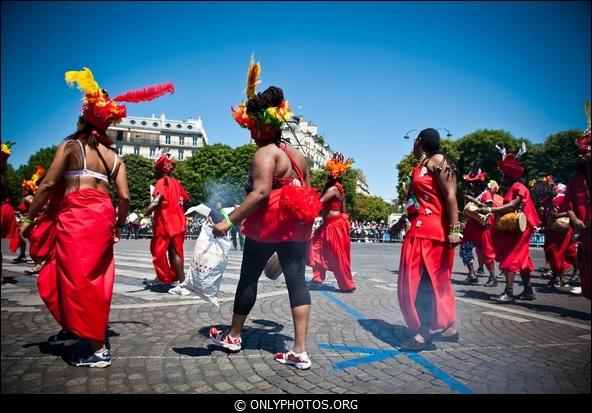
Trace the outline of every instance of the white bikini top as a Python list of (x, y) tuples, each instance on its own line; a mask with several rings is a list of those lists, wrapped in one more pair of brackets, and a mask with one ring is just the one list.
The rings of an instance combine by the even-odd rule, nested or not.
[[(65, 176), (81, 177), (86, 176), (90, 176), (103, 181), (109, 183), (109, 176), (98, 172), (87, 169), (86, 156), (85, 148), (79, 140), (77, 140), (82, 150), (84, 166), (83, 169), (77, 170), (70, 170), (66, 171)], [(114, 157), (114, 161), (112, 170), (110, 176), (112, 176), (116, 168), (118, 157), (115, 153)]]

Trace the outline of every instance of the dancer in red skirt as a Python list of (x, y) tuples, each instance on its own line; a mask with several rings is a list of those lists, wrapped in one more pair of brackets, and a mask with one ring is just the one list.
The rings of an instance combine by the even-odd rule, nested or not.
[[(418, 162), (411, 171), (406, 206), (406, 217), (410, 223), (410, 227), (406, 234), (401, 253), (398, 281), (398, 298), (401, 311), (409, 328), (414, 335), (401, 343), (403, 349), (411, 351), (425, 350), (430, 337), (430, 330), (442, 330), (431, 338), (446, 341), (458, 341), (459, 335), (455, 325), (456, 315), (454, 294), (451, 281), (454, 253), (454, 247), (460, 244), (460, 225), (458, 221), (458, 207), (456, 197), (456, 172), (451, 160), (439, 152), (440, 138), (437, 130), (430, 128), (421, 131), (414, 143), (413, 153)], [(401, 219), (395, 226), (401, 225), (405, 220)]]
[(570, 226), (566, 231), (558, 231), (552, 224), (554, 220), (568, 216), (567, 210), (568, 206), (565, 197), (566, 186), (560, 183), (556, 185), (554, 192), (557, 193), (552, 200), (545, 221), (545, 243), (544, 247), (545, 255), (548, 261), (553, 274), (553, 277), (549, 283), (550, 287), (570, 287), (565, 278), (565, 272), (571, 265), (576, 266), (576, 246), (573, 237), (573, 230)]
[(240, 206), (212, 228), (215, 236), (222, 236), (237, 223), (244, 219), (241, 230), (245, 236), (245, 241), (239, 282), (237, 286), (230, 329), (225, 331), (212, 327), (208, 333), (212, 342), (231, 351), (241, 351), (241, 333), (245, 322), (256, 301), (258, 281), (272, 254), (277, 253), (286, 282), (294, 327), (294, 346), (289, 351), (276, 353), (273, 360), (300, 369), (310, 369), (311, 361), (306, 351), (306, 343), (311, 300), (305, 277), (305, 266), (307, 243), (310, 239), (313, 222), (320, 212), (321, 204), (317, 191), (310, 187), (307, 163), (303, 155), (282, 140), (282, 125), (293, 116), (281, 88), (272, 86), (261, 93), (254, 93), (259, 82), (260, 64), (250, 61), (247, 78), (247, 102), (233, 108), (233, 117), (241, 127), (247, 128), (258, 148), (251, 161), (246, 187), (247, 196)]
[(154, 197), (152, 203), (145, 209), (144, 213), (147, 217), (154, 211), (153, 235), (151, 240), (150, 249), (153, 259), (153, 263), (158, 281), (163, 284), (169, 284), (179, 280), (179, 285), (168, 291), (172, 294), (189, 295), (190, 291), (185, 289), (181, 284), (185, 279), (183, 264), (184, 264), (184, 251), (183, 247), (186, 231), (186, 220), (184, 214), (185, 207), (189, 201), (189, 196), (181, 183), (171, 175), (177, 165), (167, 153), (159, 151), (154, 160), (154, 172), (157, 180), (152, 196)]
[(326, 271), (332, 271), (337, 281), (340, 290), (344, 292), (353, 292), (356, 288), (352, 277), (350, 256), (351, 242), (349, 234), (350, 228), (348, 216), (345, 212), (345, 192), (340, 178), (352, 164), (352, 160), (345, 161), (342, 154), (336, 153), (331, 160), (327, 162), (326, 167), (328, 172), (327, 181), (321, 199), (323, 206), (321, 213), (324, 222), (317, 230), (309, 243), (309, 250), (306, 264), (313, 268), (313, 283), (322, 284), (325, 278)]
[(591, 296), (591, 248), (592, 228), (591, 199), (590, 195), (591, 191), (591, 132), (589, 113), (588, 111), (588, 126), (583, 136), (576, 141), (578, 148), (579, 156), (576, 169), (576, 175), (568, 182), (566, 197), (568, 212), (572, 226), (575, 232), (579, 234), (582, 250), (581, 259), (579, 263), (579, 269), (581, 280), (582, 295), (590, 300)]
[[(506, 281), (505, 291), (499, 296), (494, 299), (500, 303), (510, 303), (515, 299), (533, 301), (535, 297), (530, 280), (530, 274), (534, 269), (529, 250), (531, 236), (535, 227), (540, 225), (540, 221), (528, 188), (520, 180), (524, 170), (514, 154), (505, 155), (505, 150), (503, 159), (497, 163), (504, 177), (504, 185), (508, 188), (504, 197), (504, 205), (497, 207), (479, 208), (481, 213), (492, 213), (499, 216), (519, 210), (525, 214), (527, 223), (525, 232), (497, 231), (496, 238), (496, 259), (500, 263), (499, 268), (504, 273)], [(516, 271), (520, 273), (524, 286), (524, 291), (516, 297), (513, 293), (513, 285)]]
[[(126, 108), (116, 101), (130, 101), (139, 102), (152, 99), (172, 89), (172, 85), (165, 87), (158, 86), (121, 95), (111, 100), (106, 92), (99, 87), (90, 70), (86, 68), (81, 71), (65, 72), (66, 83), (75, 83), (84, 94), (82, 113), (78, 120), (77, 131), (68, 137), (59, 147), (46, 177), (40, 186), (21, 228), (22, 235), (28, 236), (33, 222), (50, 197), (56, 194), (57, 189), (63, 184), (66, 189), (56, 217), (55, 249), (41, 271), (38, 281), (39, 294), (63, 330), (48, 339), (50, 345), (72, 343), (81, 338), (88, 340), (90, 344), (89, 353), (73, 361), (76, 366), (105, 367), (111, 364), (111, 354), (105, 343), (114, 279), (114, 260), (113, 249), (114, 241), (120, 238), (120, 230), (125, 224), (129, 208), (129, 193), (125, 166), (111, 147), (113, 143), (105, 132), (111, 123), (121, 120), (126, 114)], [(119, 199), (117, 218), (109, 191), (113, 182)]]

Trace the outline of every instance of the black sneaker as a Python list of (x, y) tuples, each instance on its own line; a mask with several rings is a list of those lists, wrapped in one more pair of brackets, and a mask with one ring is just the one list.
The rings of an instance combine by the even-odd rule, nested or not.
[(78, 367), (103, 368), (108, 367), (111, 363), (110, 349), (104, 351), (99, 353), (92, 353), (86, 357), (80, 359), (74, 364)]
[(489, 278), (485, 284), (483, 285), (486, 287), (496, 287), (498, 284), (498, 280), (494, 277), (489, 277)]
[(463, 281), (464, 284), (478, 284), (479, 282), (479, 281), (478, 277), (468, 275)]
[(422, 343), (422, 342), (417, 341), (414, 337), (410, 337), (404, 341), (400, 344), (401, 349), (405, 351), (418, 352), (427, 350), (428, 345), (427, 342)]
[(535, 301), (536, 299), (534, 292), (530, 291), (532, 292), (523, 291), (522, 293), (516, 296), (515, 297), (516, 300), (529, 301)]
[(476, 271), (476, 275), (479, 276), (484, 276), (485, 274), (484, 269), (479, 269)]
[(73, 333), (65, 331), (66, 330), (61, 330), (58, 334), (48, 337), (48, 344), (53, 346), (56, 345), (64, 345), (69, 346), (77, 343), (81, 339)]
[(553, 278), (555, 279), (552, 279), (546, 284), (550, 287), (559, 287), (560, 285), (560, 280), (557, 278)]
[(510, 303), (514, 302), (514, 298), (516, 298), (510, 293), (505, 292), (499, 296), (495, 297), (495, 301), (496, 301), (499, 303)]

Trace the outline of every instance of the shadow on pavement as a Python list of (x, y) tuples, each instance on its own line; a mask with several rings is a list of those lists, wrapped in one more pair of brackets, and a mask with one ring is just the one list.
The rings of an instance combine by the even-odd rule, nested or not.
[[(242, 350), (262, 350), (274, 354), (279, 351), (283, 351), (286, 349), (285, 342), (289, 341), (293, 341), (293, 337), (287, 336), (283, 334), (278, 334), (284, 327), (283, 325), (269, 320), (258, 319), (251, 322), (270, 328), (259, 328), (245, 327), (241, 335), (242, 343)], [(176, 353), (194, 357), (210, 355), (216, 352), (223, 352), (229, 354), (233, 354), (234, 352), (212, 344), (208, 344), (207, 347), (174, 347), (172, 348)], [(215, 327), (219, 330), (224, 331), (228, 331), (230, 327), (226, 325), (216, 325), (203, 327), (198, 330), (198, 335), (209, 338), (209, 331), (211, 327)]]
[[(384, 342), (394, 348), (399, 350), (400, 343), (415, 335), (406, 326), (389, 323), (381, 319), (365, 319), (363, 320), (358, 320), (360, 326), (372, 334), (378, 339)], [(433, 350), (437, 348), (429, 341), (427, 350)]]

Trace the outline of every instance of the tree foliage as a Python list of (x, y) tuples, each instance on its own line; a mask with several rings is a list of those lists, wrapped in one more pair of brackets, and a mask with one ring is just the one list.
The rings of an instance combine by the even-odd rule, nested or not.
[(0, 191), (0, 201), (4, 201), (4, 199), (9, 198), (11, 204), (15, 207), (17, 206), (20, 200), (21, 196), (21, 182), (18, 178), (17, 174), (11, 164), (5, 163), (2, 167), (2, 183)]
[(126, 168), (131, 201), (130, 204), (130, 211), (142, 211), (150, 202), (150, 185), (154, 183), (154, 177), (152, 161), (139, 155), (127, 154), (122, 157), (122, 158)]
[(43, 148), (37, 151), (35, 154), (31, 155), (27, 163), (20, 166), (16, 171), (17, 176), (19, 180), (19, 185), (23, 180), (27, 180), (31, 178), (36, 169), (36, 165), (41, 165), (47, 170), (48, 170), (55, 156), (58, 147), (54, 145), (54, 146)]
[(385, 202), (382, 198), (375, 196), (365, 196), (358, 193), (355, 211), (352, 215), (352, 219), (363, 221), (373, 221), (378, 222), (382, 221), (387, 222), (390, 214), (394, 212), (394, 207), (392, 204)]

